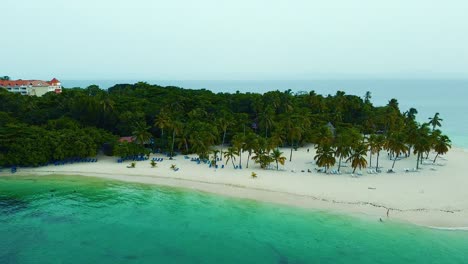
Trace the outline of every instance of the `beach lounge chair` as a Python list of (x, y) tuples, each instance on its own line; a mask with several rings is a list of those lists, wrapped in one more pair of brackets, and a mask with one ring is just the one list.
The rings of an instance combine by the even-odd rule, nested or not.
[(221, 169), (224, 169), (224, 165), (225, 164), (221, 165)]

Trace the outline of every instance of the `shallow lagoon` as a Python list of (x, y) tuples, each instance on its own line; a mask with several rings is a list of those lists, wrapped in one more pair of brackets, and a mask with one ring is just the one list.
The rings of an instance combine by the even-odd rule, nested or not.
[(398, 223), (384, 222), (317, 211), (299, 209), (248, 200), (228, 198), (204, 193), (173, 188), (127, 183), (84, 177), (50, 176), (44, 177), (0, 177), (0, 263), (466, 263), (468, 259), (468, 232), (436, 230)]

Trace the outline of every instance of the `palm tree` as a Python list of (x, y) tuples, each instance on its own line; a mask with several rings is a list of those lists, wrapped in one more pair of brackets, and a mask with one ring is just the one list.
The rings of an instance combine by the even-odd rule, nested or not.
[(202, 122), (198, 121), (193, 121), (195, 122), (191, 122), (190, 127), (197, 127), (190, 132), (192, 132), (189, 136), (189, 142), (191, 146), (191, 150), (198, 154), (200, 159), (204, 159), (208, 158), (208, 154), (211, 146), (213, 146), (216, 140), (218, 132), (215, 126), (209, 123)]
[(372, 158), (371, 160), (372, 154), (377, 154), (376, 165), (376, 170), (378, 170), (379, 166), (379, 161), (380, 151), (383, 149), (385, 141), (385, 137), (382, 135), (378, 135), (372, 134), (369, 138), (369, 146), (371, 155), (370, 158), (370, 164), (372, 160)]
[(180, 149), (185, 148), (185, 152), (186, 154), (189, 153), (189, 139), (192, 132), (191, 129), (191, 127), (186, 124), (182, 123), (181, 124), (180, 123), (181, 127), (180, 126), (181, 132), (179, 133), (178, 144), (178, 148)]
[(172, 135), (172, 142), (171, 147), (170, 158), (168, 159), (172, 160), (174, 153), (174, 149), (175, 139), (176, 135), (180, 133), (183, 125), (181, 122), (177, 121), (172, 121), (174, 122), (169, 123), (168, 127), (172, 128), (173, 132)]
[(314, 131), (313, 136), (313, 142), (317, 145), (323, 145), (332, 144), (333, 140), (334, 140), (334, 136), (331, 130), (328, 126), (324, 125), (323, 125)]
[(430, 120), (429, 123), (432, 127), (433, 132), (434, 131), (436, 127), (441, 127), (441, 121), (442, 121), (444, 120), (439, 117), (439, 113), (437, 112), (434, 116), (434, 117), (428, 119)]
[(274, 109), (273, 111), (272, 107), (267, 107), (264, 111), (260, 113), (259, 118), (259, 122), (261, 126), (265, 128), (265, 138), (269, 137), (268, 136), (268, 130), (273, 126), (274, 122), (272, 117), (274, 116)]
[(362, 144), (359, 144), (354, 148), (352, 153), (350, 157), (349, 157), (347, 161), (351, 161), (351, 164), (353, 168), (353, 172), (354, 174), (356, 169), (358, 166), (360, 170), (366, 167), (367, 165), (367, 161), (365, 157), (367, 154), (367, 148), (365, 144), (361, 143)]
[(99, 103), (104, 113), (110, 112), (114, 110), (115, 106), (115, 102), (106, 94), (106, 96), (102, 95), (101, 97), (100, 95), (100, 99)]
[(234, 135), (232, 142), (233, 146), (238, 150), (239, 160), (239, 167), (243, 166), (242, 165), (242, 152), (244, 151), (246, 135), (241, 133)]
[(364, 102), (367, 104), (370, 104), (370, 100), (372, 97), (371, 93), (370, 91), (366, 91), (364, 98)]
[(134, 138), (136, 143), (141, 145), (142, 146), (147, 142), (148, 142), (152, 135), (151, 134), (148, 130), (151, 127), (147, 127), (146, 124), (141, 123), (137, 123), (136, 127), (133, 133)]
[(249, 161), (251, 157), (251, 155), (259, 146), (258, 135), (254, 133), (250, 132), (245, 136), (245, 141), (244, 148), (248, 153), (248, 154), (246, 166), (247, 169), (249, 165)]
[(334, 155), (335, 151), (330, 144), (326, 144), (322, 145), (318, 145), (316, 148), (316, 157), (315, 155), (314, 159), (316, 162), (317, 166), (326, 168), (326, 172), (332, 165), (333, 167), (336, 162), (336, 160)]
[(286, 157), (282, 156), (283, 152), (281, 152), (277, 149), (274, 149), (270, 155), (270, 156), (276, 163), (276, 167), (278, 171), (279, 169), (279, 162), (282, 165), (286, 164), (285, 163)]
[(161, 139), (164, 135), (164, 129), (168, 127), (169, 123), (169, 118), (167, 113), (165, 112), (167, 111), (162, 110), (156, 117), (154, 121), (155, 126), (156, 126), (161, 129)]
[(260, 166), (262, 169), (266, 169), (273, 160), (271, 156), (269, 155), (269, 151), (264, 148), (260, 147), (259, 149), (255, 150), (254, 155), (252, 158), (255, 162), (256, 163), (260, 164)]
[(422, 163), (423, 155), (423, 153), (429, 152), (431, 147), (430, 133), (429, 129), (428, 124), (423, 124), (416, 130), (415, 135), (414, 148), (414, 152), (417, 156), (417, 164), (416, 169), (419, 169), (419, 164)]
[(408, 148), (404, 142), (404, 135), (400, 132), (395, 132), (391, 134), (390, 134), (386, 141), (385, 148), (391, 152), (391, 154), (395, 156), (394, 159), (392, 166), (393, 171), (394, 167), (396, 161), (400, 155), (408, 150)]
[[(338, 164), (338, 171), (340, 171), (341, 167), (341, 162), (343, 158), (347, 158), (351, 154), (352, 148), (352, 144), (358, 140), (356, 136), (352, 134), (354, 134), (352, 130), (347, 129), (342, 131), (338, 134), (337, 135), (334, 143), (335, 147), (335, 157), (339, 157)], [(360, 136), (360, 133), (356, 135)]]
[(445, 135), (441, 135), (436, 142), (434, 146), (434, 150), (435, 150), (437, 154), (433, 162), (434, 164), (439, 155), (442, 155), (448, 152), (449, 148), (451, 148), (451, 140)]
[(220, 151), (215, 149), (210, 151), (213, 153), (213, 157), (212, 164), (214, 165), (218, 164), (217, 163), (218, 154), (220, 153)]
[(234, 169), (235, 167), (235, 166), (234, 162), (239, 153), (237, 149), (234, 147), (229, 147), (225, 153), (224, 151), (224, 158), (226, 158), (226, 164), (231, 160)]
[(191, 148), (193, 152), (198, 154), (199, 158), (202, 159), (208, 158), (209, 149), (209, 145), (204, 142), (201, 137), (195, 136), (190, 138)]
[[(230, 117), (226, 114), (225, 115), (217, 120), (217, 124), (223, 133), (221, 148), (221, 152), (223, 152), (227, 130), (229, 126), (233, 124), (233, 123)], [(221, 155), (221, 159), (223, 158)]]

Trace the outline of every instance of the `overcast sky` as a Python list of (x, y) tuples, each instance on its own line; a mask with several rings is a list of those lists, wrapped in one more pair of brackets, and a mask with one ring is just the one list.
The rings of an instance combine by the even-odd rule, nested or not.
[(318, 1), (230, 0), (165, 1), (151, 0), (81, 0), (73, 1), (51, 0), (2, 0), (0, 20), (0, 75), (9, 75), (14, 78), (49, 78), (55, 76), (62, 79), (275, 79), (354, 78), (468, 78), (468, 1), (394, 0), (381, 1), (373, 0), (326, 0)]

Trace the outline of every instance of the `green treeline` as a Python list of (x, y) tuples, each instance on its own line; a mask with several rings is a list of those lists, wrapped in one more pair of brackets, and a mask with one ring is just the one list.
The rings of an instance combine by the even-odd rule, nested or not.
[[(416, 120), (416, 108), (402, 112), (396, 99), (391, 99), (387, 105), (377, 107), (372, 104), (370, 92), (363, 96), (348, 95), (340, 91), (333, 95), (321, 96), (314, 92), (293, 94), (290, 89), (284, 92), (272, 91), (264, 94), (248, 93), (216, 93), (206, 90), (192, 90), (175, 87), (163, 87), (140, 82), (133, 85), (116, 85), (105, 91), (96, 86), (85, 88), (64, 89), (61, 94), (49, 93), (41, 97), (16, 95), (0, 88), (0, 166), (16, 165), (27, 166), (37, 166), (48, 162), (70, 158), (95, 156), (102, 149), (107, 155), (125, 156), (139, 153), (144, 154), (157, 149), (170, 153), (196, 153), (202, 158), (207, 158), (213, 153), (212, 146), (222, 144), (223, 150), (218, 157), (230, 159), (234, 166), (235, 157), (244, 154), (264, 168), (272, 162), (285, 161), (280, 153), (273, 153), (277, 146), (289, 147), (288, 160), (293, 159), (293, 149), (307, 143), (315, 143), (318, 153), (315, 159), (318, 165), (327, 168), (348, 159), (358, 167), (366, 167), (364, 156), (377, 154), (379, 150), (386, 149), (395, 157), (416, 153), (420, 162), (431, 149), (441, 154), (447, 152), (451, 141), (439, 131), (441, 120), (438, 113), (426, 123), (420, 125)], [(117, 139), (123, 136), (134, 136), (135, 143), (118, 143)]]

